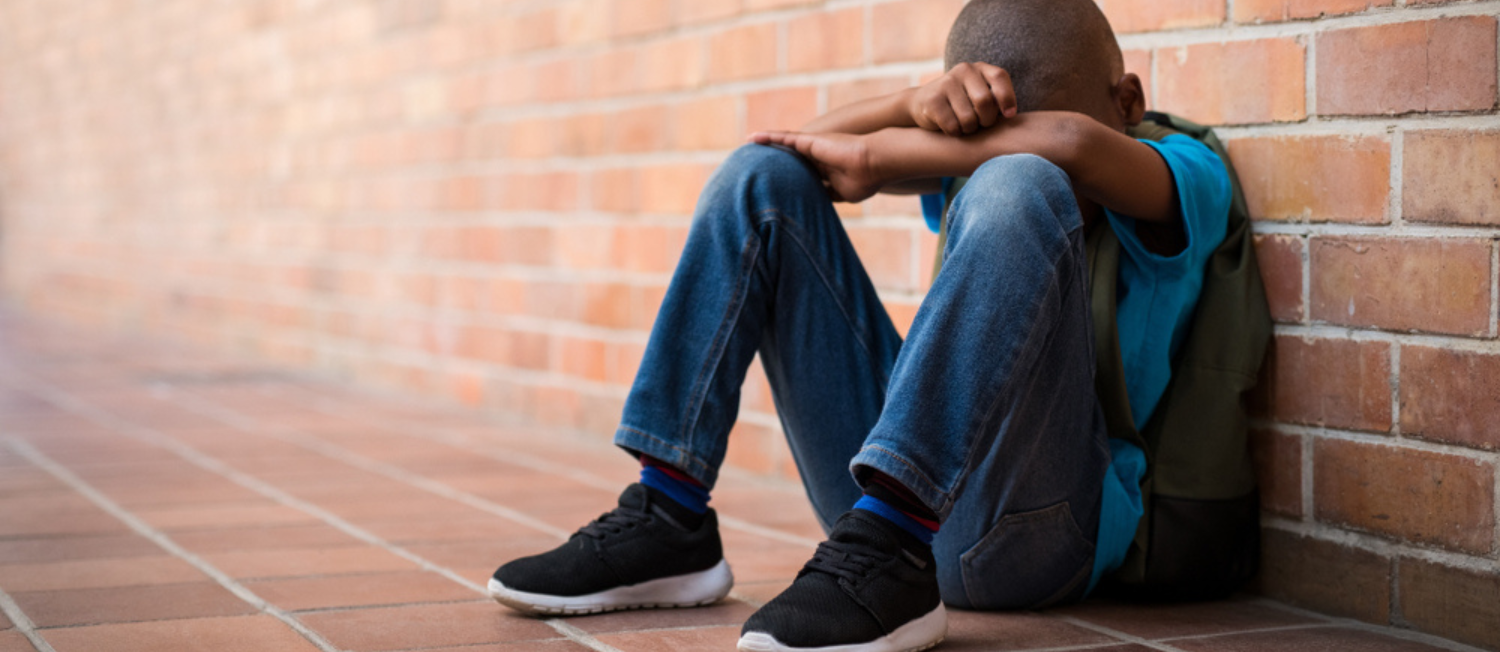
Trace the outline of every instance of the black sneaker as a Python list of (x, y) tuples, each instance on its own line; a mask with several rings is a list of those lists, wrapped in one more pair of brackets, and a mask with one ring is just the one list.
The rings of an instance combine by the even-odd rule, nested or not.
[(940, 598), (931, 548), (889, 521), (858, 509), (844, 514), (790, 587), (751, 616), (744, 626), (737, 648), (742, 652), (783, 652), (824, 650), (842, 652), (914, 652), (936, 646), (946, 635), (946, 614)]
[(628, 486), (619, 498), (618, 507), (580, 529), (563, 545), (546, 553), (514, 560), (500, 567), (488, 583), (489, 594), (501, 604), (532, 614), (569, 615), (654, 607), (687, 607), (711, 604), (725, 598), (733, 584), (732, 574), (724, 559), (714, 510), (696, 515), (658, 491), (637, 483)]

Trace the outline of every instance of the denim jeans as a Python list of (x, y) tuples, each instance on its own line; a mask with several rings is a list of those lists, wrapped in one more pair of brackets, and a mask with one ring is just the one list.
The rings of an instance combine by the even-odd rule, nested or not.
[(904, 343), (889, 318), (815, 171), (794, 153), (750, 144), (734, 152), (707, 184), (628, 398), (615, 442), (629, 451), (651, 455), (712, 486), (723, 458), (747, 368), (759, 351), (786, 436), (813, 506), (826, 530), (862, 494), (857, 480), (873, 468), (901, 482), (943, 519), (934, 544), (943, 599), (952, 606), (981, 609), (1034, 608), (1082, 598), (1092, 568), (1103, 476), (1111, 457), (1093, 383), (1094, 364), (1082, 219), (1068, 178), (1059, 168), (1036, 156), (1004, 156), (989, 161), (976, 171), (952, 204), (944, 266), (921, 305)]

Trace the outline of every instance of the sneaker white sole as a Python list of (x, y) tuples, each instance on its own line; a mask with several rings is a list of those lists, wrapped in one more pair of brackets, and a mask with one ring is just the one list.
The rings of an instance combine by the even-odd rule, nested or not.
[(941, 602), (934, 610), (901, 626), (887, 636), (864, 643), (816, 647), (796, 647), (783, 644), (766, 632), (751, 632), (743, 635), (739, 640), (737, 649), (741, 652), (919, 652), (936, 646), (945, 638), (947, 630), (946, 611)]
[(717, 565), (705, 571), (658, 579), (581, 596), (560, 596), (519, 591), (508, 587), (492, 577), (488, 584), (488, 593), (499, 603), (526, 613), (553, 615), (579, 615), (631, 609), (691, 607), (711, 604), (726, 597), (733, 585), (732, 573), (726, 561), (722, 559)]

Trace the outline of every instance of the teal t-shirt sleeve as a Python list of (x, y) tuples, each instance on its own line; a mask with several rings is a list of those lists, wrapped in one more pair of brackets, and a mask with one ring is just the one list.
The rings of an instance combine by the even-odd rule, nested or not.
[(947, 197), (950, 192), (954, 179), (950, 177), (943, 177), (941, 183), (941, 192), (921, 195), (921, 206), (924, 219), (928, 228), (934, 233), (939, 233), (941, 225), (941, 221), (946, 207)]
[(1138, 238), (1133, 218), (1110, 212), (1109, 216), (1119, 240), (1133, 258), (1160, 263), (1177, 263), (1184, 267), (1197, 269), (1221, 243), (1227, 230), (1227, 216), (1232, 198), (1232, 190), (1226, 167), (1218, 155), (1205, 145), (1185, 135), (1174, 134), (1159, 141), (1143, 140), (1139, 141), (1156, 150), (1166, 163), (1172, 174), (1187, 242), (1185, 250), (1173, 256), (1164, 256), (1150, 252)]

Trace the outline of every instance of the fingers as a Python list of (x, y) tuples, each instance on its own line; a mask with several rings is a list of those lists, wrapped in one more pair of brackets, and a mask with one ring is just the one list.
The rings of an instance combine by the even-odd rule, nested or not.
[(985, 63), (978, 63), (976, 68), (987, 84), (1001, 114), (1005, 117), (1014, 117), (1018, 111), (1018, 105), (1012, 81), (1008, 72), (1000, 67)]
[(985, 128), (995, 125), (1001, 117), (1001, 109), (989, 83), (985, 77), (977, 72), (972, 75), (966, 75), (963, 80), (965, 93), (976, 116), (977, 123), (973, 129), (966, 129), (966, 133), (972, 133), (980, 128)]

